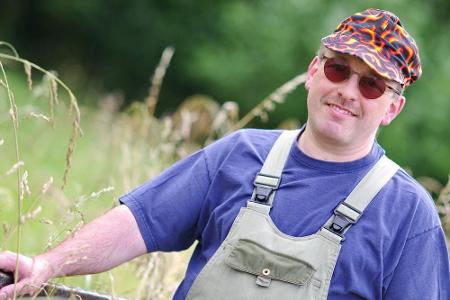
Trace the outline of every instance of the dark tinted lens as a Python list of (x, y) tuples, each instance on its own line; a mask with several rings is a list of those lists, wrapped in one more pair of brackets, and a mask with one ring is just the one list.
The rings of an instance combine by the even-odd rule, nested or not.
[(341, 63), (334, 58), (328, 58), (325, 63), (324, 68), (324, 72), (326, 76), (330, 81), (335, 82), (341, 82), (349, 78), (350, 74), (350, 68), (349, 66), (342, 63)]
[(359, 87), (361, 94), (365, 97), (369, 99), (374, 99), (380, 97), (385, 91), (386, 87), (385, 82), (381, 79), (374, 77), (366, 77), (364, 76), (360, 78), (359, 83)]

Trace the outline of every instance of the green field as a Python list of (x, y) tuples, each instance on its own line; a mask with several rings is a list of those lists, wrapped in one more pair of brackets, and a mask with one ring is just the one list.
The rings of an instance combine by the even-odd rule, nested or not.
[[(105, 212), (117, 204), (118, 197), (144, 181), (160, 173), (165, 167), (196, 149), (196, 145), (181, 142), (179, 131), (174, 129), (170, 119), (155, 119), (147, 116), (143, 107), (135, 106), (132, 111), (119, 114), (112, 98), (105, 98), (102, 108), (97, 110), (81, 108), (83, 135), (77, 139), (66, 186), (61, 190), (66, 162), (66, 156), (72, 129), (72, 115), (68, 108), (68, 98), (64, 91), (59, 90), (59, 104), (53, 107), (54, 121), (47, 121), (50, 115), (46, 82), (34, 82), (33, 92), (28, 90), (25, 75), (17, 72), (6, 74), (18, 108), (17, 144), (14, 135), (14, 130), (9, 111), (8, 95), (5, 89), (0, 90), (1, 103), (0, 109), (0, 156), (0, 216), (3, 228), (0, 234), (1, 250), (17, 250), (19, 198), (21, 205), (21, 227), (20, 252), (33, 256), (53, 246), (71, 234), (84, 223)], [(134, 298), (142, 298), (138, 295), (149, 295), (150, 299), (166, 299), (174, 289), (185, 268), (185, 254), (153, 254), (136, 260), (105, 274), (59, 279), (63, 283), (92, 290)], [(20, 158), (16, 157), (16, 144)], [(20, 168), (14, 168), (19, 160)]]
[[(69, 97), (61, 87), (58, 91), (58, 103), (50, 104), (51, 92), (48, 81), (42, 80), (36, 74), (32, 91), (27, 86), (27, 78), (16, 65), (7, 65), (7, 79), (16, 102), (18, 114), (17, 142), (14, 133), (14, 128), (10, 113), (10, 101), (4, 85), (0, 92), (0, 198), (0, 216), (3, 228), (0, 236), (1, 250), (19, 251), (32, 256), (54, 246), (66, 237), (74, 233), (80, 226), (116, 205), (118, 197), (144, 181), (157, 175), (166, 167), (212, 140), (224, 134), (236, 121), (232, 103), (221, 106), (204, 97), (195, 97), (181, 106), (173, 115), (156, 118), (149, 114), (146, 105), (137, 103), (120, 112), (118, 101), (113, 95), (103, 97), (97, 109), (81, 107), (81, 127), (84, 134), (77, 138), (66, 185), (62, 190), (67, 151), (70, 140), (74, 111), (69, 109)], [(148, 299), (166, 299), (176, 287), (184, 272), (189, 251), (178, 254), (154, 254), (135, 260), (108, 273), (55, 280), (70, 285), (131, 298)], [(440, 212), (444, 221), (450, 217), (448, 189), (441, 194)], [(438, 182), (428, 178), (424, 183), (433, 190), (436, 197), (442, 189)], [(22, 236), (18, 242), (19, 228)], [(20, 168), (13, 168), (20, 161)], [(6, 84), (4, 77), (1, 82)]]

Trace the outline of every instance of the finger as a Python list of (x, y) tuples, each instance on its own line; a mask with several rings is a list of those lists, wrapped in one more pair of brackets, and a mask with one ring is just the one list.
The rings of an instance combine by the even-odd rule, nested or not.
[(0, 300), (4, 300), (8, 299), (8, 295), (5, 291), (4, 293), (3, 290), (0, 290)]
[(5, 292), (1, 291), (0, 294), (0, 300), (4, 300), (8, 299), (9, 295)]
[(18, 254), (13, 252), (7, 251), (0, 253), (0, 270), (4, 270), (5, 271), (14, 273), (16, 269), (17, 263), (17, 259), (19, 259), (19, 278), (23, 278), (29, 272), (29, 268), (32, 264), (33, 263), (33, 259), (29, 257)]
[(14, 284), (12, 284), (5, 287), (0, 290), (0, 300), (10, 299), (13, 298), (14, 290)]
[(27, 283), (23, 283), (25, 284), (20, 288), (18, 288), (18, 295), (29, 295), (34, 296), (38, 294), (41, 290), (41, 286), (39, 283), (39, 285), (28, 282)]
[(0, 290), (0, 300), (11, 299), (13, 298), (14, 294), (14, 289), (16, 293), (16, 296), (29, 295), (34, 295), (39, 293), (40, 291), (40, 285), (32, 284), (28, 281), (23, 281), (16, 284), (17, 285), (12, 284), (5, 287)]
[(6, 251), (1, 253), (0, 254), (0, 269), (11, 272), (15, 270), (16, 262), (18, 254), (8, 251)]

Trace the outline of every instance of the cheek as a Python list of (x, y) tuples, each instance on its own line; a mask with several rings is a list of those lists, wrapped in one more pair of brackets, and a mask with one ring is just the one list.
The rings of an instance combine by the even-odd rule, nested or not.
[(307, 97), (308, 101), (313, 101), (316, 99), (317, 99), (326, 92), (324, 86), (325, 85), (320, 83), (322, 82), (318, 80), (318, 74), (316, 74), (316, 80), (310, 82), (308, 88), (307, 87), (308, 95)]
[(320, 102), (320, 96), (319, 98), (320, 92), (316, 90), (316, 87), (311, 87), (308, 92), (307, 99), (307, 105), (308, 109), (313, 109), (318, 106), (318, 105)]
[(381, 103), (370, 102), (367, 99), (364, 104), (362, 106), (361, 105), (364, 118), (368, 120), (376, 126), (380, 125), (383, 121), (385, 119), (386, 113), (386, 109), (385, 104), (381, 105)]

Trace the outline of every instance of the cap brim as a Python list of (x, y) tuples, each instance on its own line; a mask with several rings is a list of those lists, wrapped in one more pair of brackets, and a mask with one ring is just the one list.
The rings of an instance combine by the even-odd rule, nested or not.
[(379, 75), (390, 80), (392, 80), (402, 85), (404, 84), (404, 77), (399, 71), (397, 66), (392, 62), (374, 49), (372, 45), (362, 43), (350, 36), (343, 34), (331, 34), (321, 40), (323, 45), (329, 49), (337, 52), (352, 55), (358, 57), (364, 62), (375, 72)]

